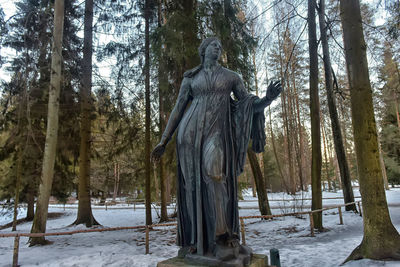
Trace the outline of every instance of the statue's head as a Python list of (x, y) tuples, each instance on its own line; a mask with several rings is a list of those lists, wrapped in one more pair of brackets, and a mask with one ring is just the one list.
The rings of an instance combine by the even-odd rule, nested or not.
[(203, 40), (198, 50), (199, 50), (200, 60), (201, 58), (201, 65), (204, 61), (205, 57), (210, 57), (215, 59), (218, 60), (221, 54), (222, 50), (221, 42), (220, 42), (218, 38), (214, 37), (210, 37)]

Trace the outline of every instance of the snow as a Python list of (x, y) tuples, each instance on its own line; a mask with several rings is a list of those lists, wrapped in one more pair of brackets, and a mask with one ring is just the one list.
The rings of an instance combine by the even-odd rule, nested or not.
[[(86, 233), (64, 236), (51, 236), (47, 238), (53, 244), (45, 246), (28, 247), (27, 238), (21, 237), (20, 245), (19, 264), (23, 266), (150, 266), (156, 266), (158, 262), (177, 255), (178, 248), (175, 244), (176, 227), (158, 227), (150, 233), (150, 254), (145, 255), (145, 232), (141, 230), (128, 230), (93, 233)], [(343, 212), (344, 225), (339, 225), (339, 218), (337, 208), (324, 212), (323, 225), (328, 230), (310, 237), (309, 219), (307, 215), (302, 218), (288, 217), (277, 218), (273, 220), (263, 221), (256, 219), (245, 220), (246, 228), (246, 243), (257, 253), (269, 255), (269, 249), (274, 248), (279, 249), (282, 266), (339, 266), (361, 241), (363, 236), (362, 217), (352, 212)], [(110, 227), (144, 225), (145, 219), (145, 212), (142, 205), (136, 205), (135, 210), (132, 205), (109, 206), (106, 211), (104, 207), (94, 206), (93, 212), (96, 219), (105, 227)], [(294, 197), (281, 193), (268, 193), (273, 215), (302, 210), (309, 210), (310, 200), (301, 200), (301, 198), (310, 198), (311, 192), (303, 192)], [(60, 217), (47, 220), (47, 232), (71, 231), (86, 228), (82, 226), (70, 226), (76, 217), (76, 205), (70, 203), (64, 209), (64, 205), (51, 205), (49, 213), (61, 213)], [(400, 188), (386, 191), (392, 222), (400, 232)], [(11, 266), (14, 238), (0, 238), (0, 266)], [(249, 192), (244, 195), (245, 200), (240, 202), (240, 216), (259, 215), (257, 208), (257, 199), (250, 196)], [(345, 267), (378, 266), (400, 266), (400, 262), (362, 260), (346, 263)], [(323, 201), (324, 206), (342, 204), (344, 199), (328, 199)], [(17, 226), (18, 232), (30, 232), (31, 223), (24, 223)], [(322, 197), (342, 197), (342, 191), (335, 192), (324, 192)], [(0, 218), (0, 225), (10, 222), (11, 218), (4, 216)], [(153, 222), (157, 221), (157, 212), (153, 210)], [(10, 233), (11, 228), (0, 231), (0, 233)], [(24, 217), (25, 210), (21, 208), (20, 217)], [(359, 192), (355, 190), (355, 196), (359, 196)], [(171, 206), (169, 212), (174, 211)]]

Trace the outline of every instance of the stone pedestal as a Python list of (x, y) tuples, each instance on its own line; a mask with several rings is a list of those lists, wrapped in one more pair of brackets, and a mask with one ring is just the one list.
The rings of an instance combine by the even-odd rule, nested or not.
[[(174, 257), (158, 263), (156, 267), (206, 267), (211, 265), (195, 265), (186, 263), (184, 259), (182, 258)], [(260, 254), (253, 254), (249, 265), (245, 266), (248, 267), (268, 267), (268, 256)]]

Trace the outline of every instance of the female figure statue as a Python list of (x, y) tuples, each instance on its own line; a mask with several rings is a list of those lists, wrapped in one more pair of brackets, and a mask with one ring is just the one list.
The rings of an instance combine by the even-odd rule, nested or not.
[[(219, 65), (218, 61), (222, 52), (220, 40), (213, 37), (204, 40), (198, 49), (201, 59), (201, 65), (189, 71), (185, 72), (177, 101), (172, 111), (168, 122), (160, 142), (154, 149), (152, 153), (152, 159), (157, 161), (165, 151), (165, 147), (176, 129), (178, 128), (176, 139), (178, 166), (177, 196), (178, 214), (178, 238), (177, 243), (182, 247), (179, 254), (188, 259), (199, 260), (206, 264), (208, 259), (217, 265), (221, 262), (228, 266), (241, 266), (249, 260), (251, 252), (249, 248), (239, 245), (239, 226), (237, 184), (237, 178), (243, 169), (249, 139), (252, 138), (252, 147), (255, 152), (262, 152), (265, 144), (264, 119), (263, 109), (278, 97), (282, 89), (280, 82), (270, 83), (265, 97), (259, 98), (248, 93), (245, 89), (242, 81), (238, 74)], [(236, 100), (231, 99), (231, 93), (235, 96)]]

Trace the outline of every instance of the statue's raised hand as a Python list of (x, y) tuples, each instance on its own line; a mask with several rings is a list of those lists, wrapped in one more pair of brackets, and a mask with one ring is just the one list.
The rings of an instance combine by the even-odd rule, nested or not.
[(271, 81), (271, 82), (268, 87), (267, 90), (266, 94), (266, 98), (272, 101), (276, 99), (280, 94), (283, 90), (282, 86), (280, 81), (276, 81), (276, 82)]
[(154, 162), (158, 162), (165, 151), (165, 144), (159, 143), (153, 150), (151, 154), (151, 160)]

